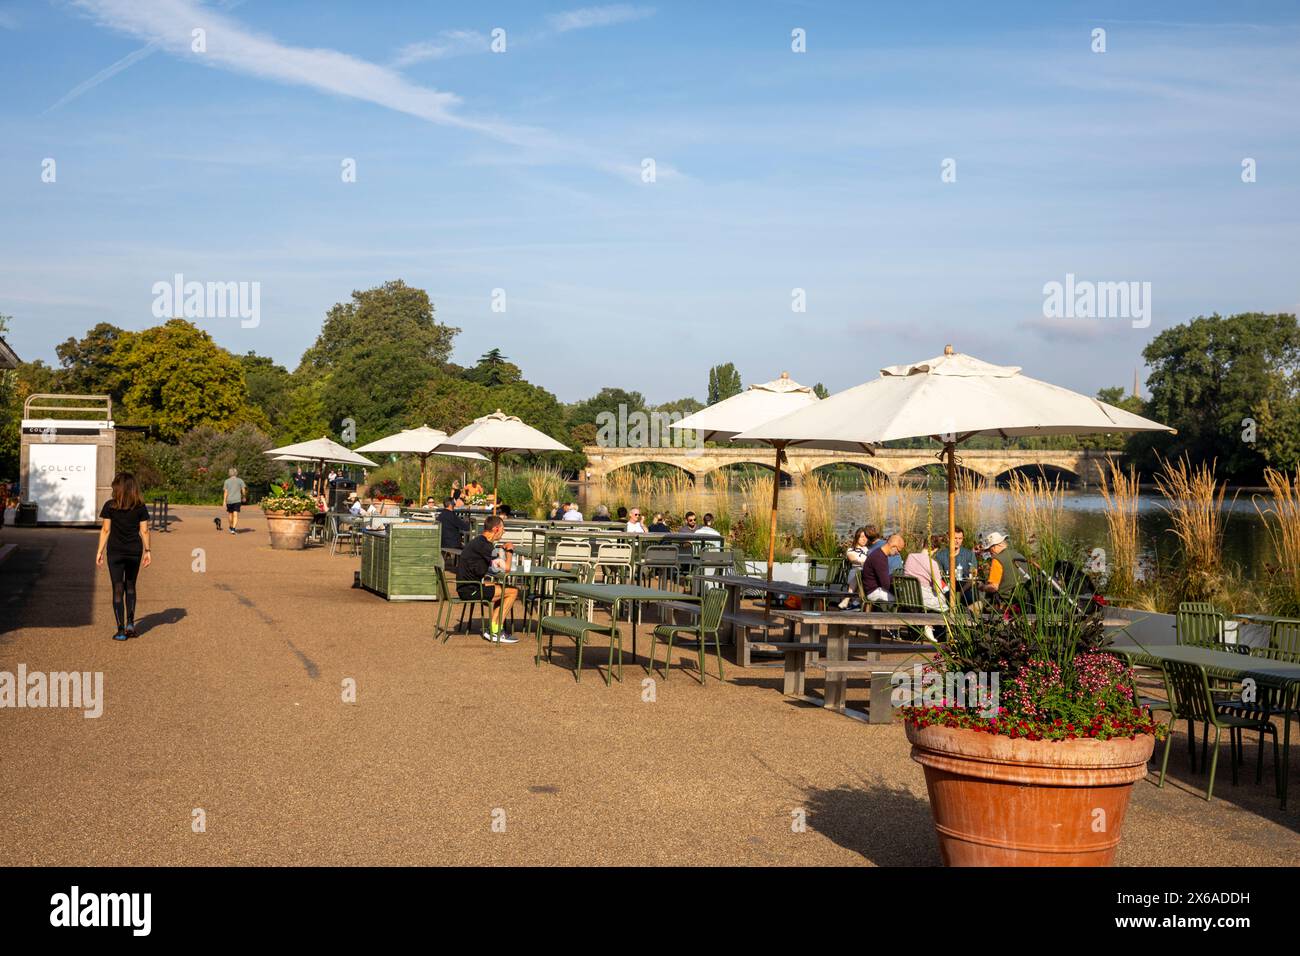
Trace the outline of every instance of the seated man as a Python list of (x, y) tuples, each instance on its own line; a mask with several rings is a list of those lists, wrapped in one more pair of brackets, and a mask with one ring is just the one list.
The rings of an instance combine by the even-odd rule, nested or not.
[(508, 644), (517, 643), (517, 639), (504, 630), (505, 619), (518, 595), (518, 590), (486, 579), (499, 578), (510, 570), (513, 557), (513, 546), (509, 544), (500, 545), (501, 558), (493, 560), (505, 530), (504, 520), (493, 514), (485, 520), (483, 532), (471, 540), (462, 551), (458, 572), (457, 593), (464, 600), (476, 598), (482, 589), (483, 598), (490, 603), (489, 622), (481, 634), (485, 640)]
[(1015, 563), (1027, 561), (1024, 556), (1009, 546), (1007, 536), (999, 532), (993, 532), (986, 537), (985, 550), (991, 559), (988, 581), (979, 588), (986, 595), (991, 596), (995, 595), (1003, 602), (1009, 601), (1019, 586), (1023, 576)]
[(449, 497), (444, 500), (444, 508), (438, 512), (437, 520), (441, 528), (441, 548), (445, 550), (453, 550), (461, 548), (463, 540), (463, 536), (471, 530), (470, 524), (460, 515), (455, 512), (455, 500)]
[(683, 525), (678, 529), (677, 533), (682, 534), (695, 534), (698, 530), (696, 513), (692, 511), (688, 511), (685, 515)]
[(627, 518), (625, 531), (631, 533), (646, 533), (647, 529), (642, 520), (642, 516), (639, 509), (633, 508)]
[(562, 520), (572, 522), (580, 522), (584, 520), (582, 515), (575, 503), (570, 502), (565, 505), (566, 510), (563, 516)]
[(872, 549), (868, 554), (861, 571), (861, 585), (865, 602), (874, 603), (893, 602), (894, 598), (890, 591), (891, 581), (890, 558), (898, 556), (904, 547), (904, 538), (896, 533), (889, 536), (880, 547)]
[(957, 526), (954, 533), (957, 555), (956, 572), (949, 576), (949, 564), (950, 558), (948, 542), (943, 541), (935, 555), (935, 560), (944, 574), (949, 578), (967, 604), (977, 599), (976, 585), (976, 558), (973, 550), (964, 545), (964, 528)]

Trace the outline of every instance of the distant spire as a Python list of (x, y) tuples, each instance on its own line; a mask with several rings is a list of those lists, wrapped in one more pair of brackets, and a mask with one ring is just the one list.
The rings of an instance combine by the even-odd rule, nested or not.
[(1137, 398), (1141, 398), (1139, 379), (1139, 370), (1136, 366), (1134, 371), (1133, 392), (1133, 397)]

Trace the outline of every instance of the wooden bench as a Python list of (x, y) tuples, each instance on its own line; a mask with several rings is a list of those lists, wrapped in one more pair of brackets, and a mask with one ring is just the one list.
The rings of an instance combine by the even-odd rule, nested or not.
[(609, 659), (604, 680), (609, 687), (615, 662), (614, 653), (616, 643), (618, 652), (618, 680), (622, 680), (621, 662), (622, 654), (621, 637), (615, 624), (599, 624), (582, 618), (556, 615), (541, 617), (538, 624), (535, 665), (539, 667), (542, 654), (542, 638), (544, 630), (553, 634), (547, 649), (547, 660), (550, 661), (553, 636), (557, 633), (574, 639), (576, 646), (575, 678), (579, 682), (581, 677), (582, 651), (585, 644), (587, 635), (593, 633), (610, 636)]

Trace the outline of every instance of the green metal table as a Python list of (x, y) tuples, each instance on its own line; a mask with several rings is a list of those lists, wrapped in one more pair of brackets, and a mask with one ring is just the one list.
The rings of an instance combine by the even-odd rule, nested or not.
[(1285, 810), (1288, 790), (1290, 718), (1295, 709), (1295, 693), (1300, 687), (1300, 664), (1188, 645), (1165, 645), (1145, 647), (1108, 647), (1108, 651), (1126, 655), (1134, 665), (1152, 667), (1159, 667), (1163, 661), (1177, 661), (1203, 666), (1209, 676), (1233, 680), (1249, 678), (1262, 685), (1281, 690), (1283, 695), (1284, 739), (1282, 750), (1281, 785), (1281, 807)]
[[(574, 583), (557, 583), (554, 589), (556, 593), (604, 603), (611, 604), (611, 621), (616, 626), (621, 606), (626, 603), (638, 608), (641, 603), (672, 602), (700, 602), (699, 597), (678, 592), (634, 585), (597, 583), (586, 584)], [(632, 628), (632, 647), (633, 663), (637, 660), (636, 644), (639, 615), (629, 617)]]
[[(528, 612), (529, 602), (536, 598), (545, 597), (548, 588), (561, 581), (572, 581), (577, 575), (575, 571), (539, 566), (534, 566), (529, 569), (513, 568), (504, 575), (507, 580), (520, 580), (525, 587), (524, 610), (524, 628), (528, 628)], [(540, 585), (540, 592), (534, 590)]]

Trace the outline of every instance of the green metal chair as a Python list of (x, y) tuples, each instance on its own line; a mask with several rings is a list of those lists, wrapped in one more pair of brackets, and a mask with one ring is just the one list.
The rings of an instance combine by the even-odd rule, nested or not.
[(1238, 716), (1220, 712), (1216, 707), (1205, 668), (1199, 665), (1173, 661), (1164, 661), (1165, 685), (1169, 691), (1170, 733), (1167, 738), (1158, 786), (1163, 788), (1173, 736), (1172, 729), (1179, 719), (1187, 719), (1191, 768), (1195, 772), (1195, 731), (1197, 721), (1204, 724), (1203, 736), (1207, 738), (1210, 725), (1215, 728), (1214, 750), (1210, 762), (1206, 801), (1212, 800), (1222, 729), (1230, 729), (1231, 762), (1233, 785), (1238, 784), (1237, 763), (1238, 740), (1234, 730), (1256, 729), (1261, 733), (1257, 761), (1257, 780), (1262, 774), (1263, 734), (1272, 730), (1274, 738), (1274, 762), (1276, 779), (1279, 758), (1278, 745), (1275, 729), (1267, 719), (1255, 716)]
[(1251, 652), (1256, 656), (1292, 663), (1300, 663), (1300, 619), (1279, 619), (1271, 623), (1269, 645), (1265, 648), (1256, 648)]
[(480, 583), (474, 597), (462, 598), (459, 594), (458, 589), (453, 587), (445, 568), (435, 564), (434, 571), (437, 610), (434, 627), (436, 640), (439, 636), (445, 644), (454, 631), (448, 627), (453, 607), (461, 606), (461, 617), (454, 632), (460, 632), (466, 624), (466, 613), (469, 612), (469, 623), (473, 622), (474, 606), (486, 607), (487, 602)]
[[(575, 679), (580, 682), (584, 647), (588, 642), (588, 636), (594, 634), (609, 636), (609, 656), (605, 679), (606, 685), (610, 687), (614, 668), (616, 664), (618, 681), (622, 682), (622, 639), (616, 622), (612, 617), (608, 625), (599, 624), (591, 620), (591, 602), (584, 599), (561, 596), (552, 596), (547, 598), (549, 614), (538, 616), (536, 635), (537, 647), (534, 666), (540, 666), (542, 655), (542, 640), (544, 631), (548, 636), (545, 656), (548, 663), (552, 660), (554, 636), (557, 633), (575, 640), (576, 649)], [(556, 603), (570, 603), (575, 612), (582, 610), (582, 614), (558, 615), (554, 613)], [(593, 569), (588, 566), (583, 583), (589, 583)]]
[(712, 635), (719, 668), (719, 679), (723, 680), (723, 658), (720, 647), (720, 626), (727, 599), (725, 588), (716, 587), (707, 589), (703, 597), (701, 612), (695, 625), (660, 624), (654, 628), (651, 644), (650, 674), (654, 673), (656, 647), (661, 638), (667, 638), (667, 650), (664, 668), (664, 678), (668, 679), (671, 668), (671, 653), (675, 635), (682, 634), (691, 635), (698, 643), (700, 681), (703, 686), (706, 682), (705, 657), (708, 639)]
[(1201, 646), (1218, 649), (1222, 642), (1224, 616), (1208, 602), (1181, 602), (1178, 606), (1176, 614), (1176, 642), (1181, 645)]
[(896, 608), (899, 612), (924, 612), (928, 609), (924, 605), (921, 582), (917, 578), (906, 574), (897, 573), (891, 576), (891, 589), (894, 596)]

